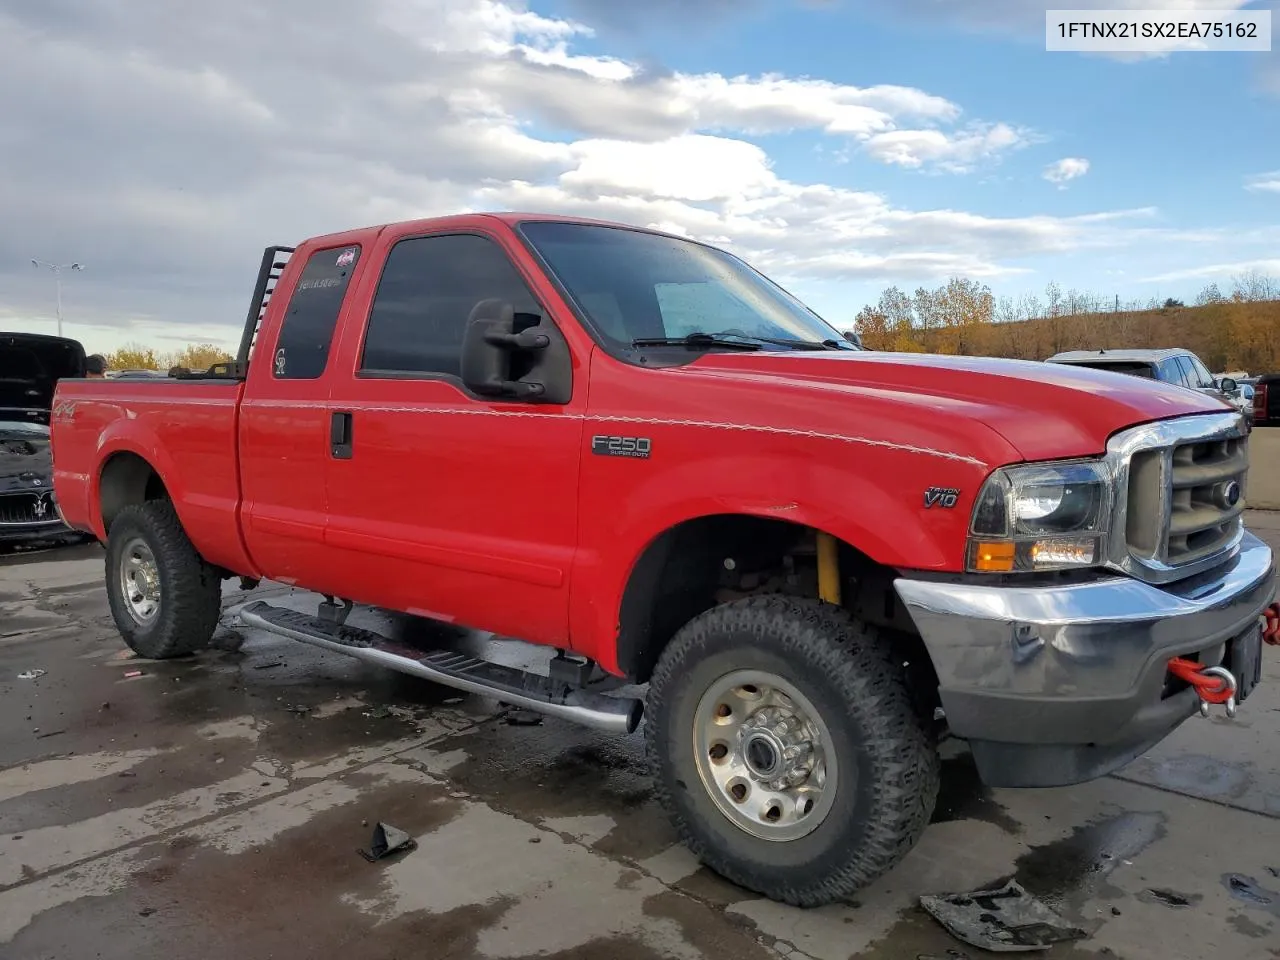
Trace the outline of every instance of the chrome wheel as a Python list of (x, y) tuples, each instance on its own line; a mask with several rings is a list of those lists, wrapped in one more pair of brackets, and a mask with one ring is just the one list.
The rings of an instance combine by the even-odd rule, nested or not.
[(160, 581), (157, 563), (150, 547), (140, 538), (134, 538), (126, 544), (121, 554), (120, 571), (120, 590), (127, 610), (136, 623), (143, 625), (150, 623), (158, 613), (161, 600)]
[(834, 802), (838, 772), (828, 728), (810, 701), (789, 681), (764, 671), (742, 670), (722, 676), (707, 689), (694, 711), (694, 749), (699, 775), (706, 790), (721, 812), (741, 829), (754, 836), (773, 841), (790, 841), (809, 834), (823, 822)]

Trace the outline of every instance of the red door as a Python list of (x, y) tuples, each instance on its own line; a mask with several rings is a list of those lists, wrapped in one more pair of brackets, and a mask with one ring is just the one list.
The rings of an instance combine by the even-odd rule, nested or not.
[(407, 227), (397, 234), (385, 233), (372, 257), (385, 262), (365, 322), (346, 323), (338, 376), (330, 394), (331, 413), (350, 417), (350, 450), (329, 460), (329, 526), (324, 537), (330, 553), (340, 557), (348, 583), (345, 589), (356, 600), (543, 643), (567, 645), (569, 580), (576, 540), (578, 474), (586, 389), (582, 358), (574, 356), (572, 394), (566, 403), (526, 403), (478, 397), (465, 390), (458, 373), (465, 322), (478, 302), (495, 298), (511, 303), (517, 313), (537, 314), (551, 323), (547, 291), (537, 296), (496, 236), (482, 231), (413, 236)]
[(375, 233), (367, 231), (325, 240), (325, 246), (305, 245), (293, 254), (291, 281), (276, 290), (258, 337), (240, 410), (239, 429), (240, 474), (242, 487), (241, 522), (250, 556), (265, 577), (325, 593), (340, 588), (341, 578), (324, 550), (324, 534), (328, 511), (326, 472), (330, 454), (330, 429), (327, 400), (334, 380), (336, 332), (348, 301), (348, 292), (355, 288)]

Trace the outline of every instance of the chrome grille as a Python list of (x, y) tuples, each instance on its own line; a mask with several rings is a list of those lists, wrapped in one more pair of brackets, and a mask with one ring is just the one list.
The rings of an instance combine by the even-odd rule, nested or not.
[(1109, 444), (1107, 457), (1115, 472), (1119, 493), (1110, 541), (1109, 564), (1149, 582), (1168, 582), (1205, 570), (1225, 560), (1242, 538), (1249, 447), (1241, 415), (1233, 413), (1187, 416), (1140, 426), (1117, 434)]
[(24, 525), (48, 522), (55, 523), (60, 521), (50, 492), (41, 493), (21, 493), (0, 495), (0, 525)]
[(1244, 507), (1244, 485), (1248, 469), (1247, 438), (1235, 438), (1177, 445), (1173, 450), (1171, 458), (1171, 511), (1164, 559), (1170, 564), (1181, 564), (1218, 551), (1232, 540), (1241, 527)]

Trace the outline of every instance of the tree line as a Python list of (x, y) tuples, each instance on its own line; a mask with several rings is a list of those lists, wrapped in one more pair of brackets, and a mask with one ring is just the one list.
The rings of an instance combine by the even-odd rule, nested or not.
[(1215, 282), (1204, 287), (1189, 306), (1174, 298), (1125, 301), (1048, 284), (1042, 298), (1035, 294), (997, 298), (986, 284), (956, 276), (937, 289), (919, 287), (912, 295), (893, 285), (885, 290), (876, 304), (864, 307), (855, 317), (854, 328), (868, 349), (996, 356), (1041, 360), (1064, 350), (1180, 347), (1192, 350), (1213, 370), (1244, 370), (1254, 373), (1280, 370), (1280, 281), (1257, 270), (1234, 277), (1225, 293)]
[(190, 344), (176, 351), (162, 352), (138, 343), (129, 343), (114, 352), (104, 355), (107, 371), (136, 370), (169, 370), (176, 366), (192, 370), (205, 370), (214, 364), (234, 360), (233, 356), (225, 350), (210, 343)]

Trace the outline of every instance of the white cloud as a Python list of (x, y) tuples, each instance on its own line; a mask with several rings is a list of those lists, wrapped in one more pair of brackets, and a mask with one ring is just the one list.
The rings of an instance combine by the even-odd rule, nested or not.
[(1246, 185), (1247, 190), (1263, 192), (1280, 193), (1280, 170), (1250, 176), (1247, 180)]
[(1256, 259), (1251, 260), (1208, 265), (1169, 272), (1142, 278), (1142, 282), (1160, 283), (1203, 278), (1211, 278), (1234, 277), (1253, 272), (1275, 277), (1280, 275), (1280, 259)]
[(275, 0), (268, 19), (259, 0), (227, 0), (204, 8), (199, 32), (171, 0), (133, 0), (128, 4), (62, 0), (0, 13), (0, 89), (25, 91), (0, 101), (0, 144), (7, 172), (0, 180), (0, 316), (50, 314), (49, 279), (24, 268), (30, 257), (89, 264), (65, 290), (68, 319), (90, 331), (186, 339), (223, 328), (232, 342), (262, 247), (359, 225), (471, 210), (518, 209), (581, 214), (653, 226), (727, 246), (782, 279), (932, 282), (954, 273), (987, 278), (1016, 275), (1031, 257), (1146, 242), (1204, 239), (1162, 228), (1146, 208), (1076, 217), (983, 216), (957, 209), (910, 209), (877, 192), (790, 179), (751, 136), (804, 129), (877, 162), (922, 169), (963, 170), (992, 162), (1036, 138), (1013, 124), (972, 122), (946, 97), (899, 85), (857, 87), (810, 78), (663, 72), (579, 46), (595, 39), (581, 23), (539, 15), (517, 0)]
[(993, 160), (1004, 152), (1028, 146), (1036, 140), (1035, 134), (1015, 129), (1004, 122), (949, 134), (931, 129), (896, 130), (873, 135), (867, 141), (865, 150), (869, 155), (883, 162), (911, 168), (932, 164), (951, 172), (967, 172), (981, 162)]
[(1058, 185), (1059, 189), (1064, 189), (1069, 181), (1082, 177), (1090, 171), (1090, 161), (1084, 158), (1067, 157), (1054, 162), (1045, 167), (1041, 177), (1051, 183)]

